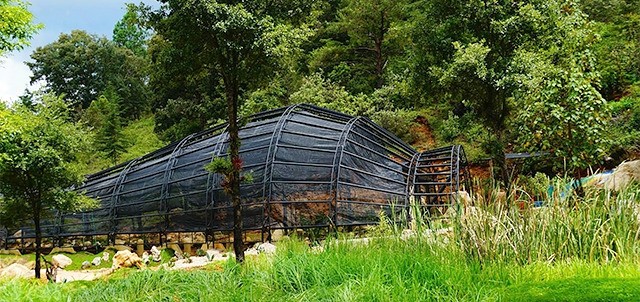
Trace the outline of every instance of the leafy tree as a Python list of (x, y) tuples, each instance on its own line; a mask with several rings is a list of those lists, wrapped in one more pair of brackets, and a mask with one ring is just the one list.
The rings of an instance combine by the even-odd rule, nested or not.
[(309, 63), (310, 70), (315, 72), (322, 71), (326, 77), (343, 86), (352, 93), (369, 93), (376, 89), (382, 88), (385, 82), (386, 72), (394, 56), (400, 55), (407, 42), (402, 26), (402, 22), (405, 17), (405, 1), (377, 0), (343, 0), (332, 21), (328, 23), (325, 30), (319, 32), (319, 37), (323, 42), (322, 46), (312, 51)]
[[(496, 136), (493, 155), (502, 171), (502, 179), (507, 180), (503, 153), (508, 139), (508, 119), (514, 110), (519, 110), (523, 106), (515, 96), (521, 89), (522, 83), (517, 82), (515, 75), (524, 72), (524, 77), (530, 76), (531, 68), (517, 69), (525, 62), (522, 55), (543, 52), (548, 56), (529, 56), (530, 64), (540, 64), (557, 68), (567, 67), (565, 80), (556, 82), (560, 91), (571, 91), (569, 85), (582, 80), (584, 85), (595, 86), (596, 75), (587, 65), (579, 69), (567, 61), (559, 62), (562, 55), (570, 54), (572, 50), (589, 52), (582, 38), (564, 42), (564, 35), (583, 30), (583, 37), (590, 38), (584, 17), (575, 4), (569, 1), (545, 1), (537, 0), (521, 2), (500, 1), (494, 2), (432, 0), (426, 2), (423, 9), (424, 13), (415, 20), (413, 38), (414, 42), (413, 61), (414, 86), (421, 95), (428, 96), (433, 101), (445, 99), (455, 104), (461, 102), (472, 109), (483, 122)], [(547, 91), (530, 89), (528, 97), (543, 100)], [(560, 93), (552, 99), (558, 102), (568, 96)], [(586, 118), (591, 111), (581, 113), (580, 119)], [(558, 136), (567, 134), (563, 132), (546, 134)], [(592, 94), (585, 97), (591, 100), (599, 96)], [(582, 91), (590, 93), (594, 92), (583, 86)], [(582, 119), (580, 125), (589, 122)], [(571, 43), (583, 43), (578, 46)]]
[(0, 56), (1, 56), (8, 52), (21, 49), (29, 44), (29, 41), (36, 32), (42, 28), (42, 24), (33, 24), (33, 15), (28, 10), (28, 2), (20, 0), (0, 0)]
[(65, 100), (69, 101), (71, 106), (78, 110), (85, 109), (109, 86), (113, 86), (122, 101), (121, 108), (126, 117), (138, 117), (146, 108), (148, 91), (146, 85), (146, 64), (144, 59), (137, 56), (127, 48), (119, 47), (109, 40), (95, 36), (79, 30), (75, 30), (68, 34), (61, 34), (57, 41), (42, 47), (38, 47), (31, 56), (33, 62), (27, 63), (33, 73), (31, 81), (45, 80), (45, 91), (65, 95)]
[(505, 81), (515, 88), (512, 98), (513, 107), (519, 107), (514, 116), (516, 139), (520, 146), (529, 151), (548, 151), (557, 157), (565, 157), (569, 168), (584, 168), (602, 158), (605, 139), (604, 125), (607, 117), (606, 103), (596, 88), (599, 76), (596, 70), (596, 60), (591, 50), (596, 36), (586, 21), (586, 16), (575, 5), (566, 4), (557, 7), (549, 17), (557, 24), (563, 24), (545, 42), (534, 49), (518, 49), (511, 63), (512, 74)]
[(16, 217), (32, 220), (35, 231), (35, 270), (36, 278), (40, 278), (41, 232), (40, 223), (52, 209), (63, 210), (72, 210), (91, 202), (83, 195), (67, 190), (83, 181), (76, 162), (76, 157), (85, 145), (83, 138), (85, 134), (75, 125), (69, 122), (69, 111), (61, 98), (45, 95), (42, 102), (31, 108), (20, 105), (0, 110), (0, 193), (2, 197), (0, 204), (0, 215), (4, 223), (17, 221)]
[(91, 105), (86, 111), (87, 119), (94, 128), (95, 134), (95, 146), (98, 151), (103, 154), (105, 158), (109, 159), (112, 165), (118, 164), (121, 154), (126, 153), (127, 141), (124, 137), (118, 104), (119, 103), (118, 96), (112, 88), (108, 88), (97, 100), (93, 101)]
[[(230, 157), (227, 164), (210, 166), (211, 171), (225, 175), (225, 189), (232, 200), (234, 211), (234, 247), (237, 262), (244, 261), (244, 250), (242, 234), (242, 205), (240, 199), (240, 189), (242, 161), (239, 155), (240, 140), (238, 134), (238, 111), (242, 89), (261, 82), (277, 67), (277, 58), (286, 57), (306, 35), (293, 27), (290, 23), (280, 22), (282, 11), (275, 11), (272, 6), (261, 1), (244, 1), (236, 3), (220, 3), (216, 1), (200, 1), (185, 0), (181, 1), (166, 1), (168, 10), (162, 10), (156, 13), (156, 18), (160, 19), (155, 30), (171, 47), (171, 51), (197, 54), (196, 71), (205, 71), (216, 76), (209, 89), (219, 89), (226, 103), (227, 119), (229, 123)], [(287, 6), (286, 2), (273, 2), (283, 6)]]
[(131, 3), (126, 3), (126, 14), (116, 24), (113, 31), (113, 40), (117, 46), (126, 48), (130, 50), (139, 57), (147, 57), (147, 42), (151, 35), (150, 31), (144, 26), (141, 14), (141, 10), (146, 8), (137, 6)]

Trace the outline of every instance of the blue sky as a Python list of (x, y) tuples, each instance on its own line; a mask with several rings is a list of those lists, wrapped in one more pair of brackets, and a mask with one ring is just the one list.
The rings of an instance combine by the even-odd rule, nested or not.
[(30, 59), (30, 55), (37, 47), (46, 45), (56, 40), (61, 33), (68, 33), (75, 29), (81, 29), (93, 34), (103, 35), (111, 38), (113, 28), (116, 22), (123, 16), (125, 4), (129, 2), (137, 3), (141, 2), (154, 6), (159, 6), (158, 2), (153, 0), (42, 0), (30, 0), (31, 5), (29, 9), (35, 16), (36, 22), (41, 23), (45, 26), (31, 41), (31, 45), (23, 50), (11, 53), (0, 59), (0, 100), (7, 102), (15, 101), (29, 85), (30, 70), (23, 62)]

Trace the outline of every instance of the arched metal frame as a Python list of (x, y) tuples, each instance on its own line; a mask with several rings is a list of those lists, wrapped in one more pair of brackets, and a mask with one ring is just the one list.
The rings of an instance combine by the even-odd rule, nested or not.
[[(300, 104), (255, 114), (240, 131), (242, 144), (240, 150), (245, 170), (257, 175), (252, 184), (242, 184), (240, 193), (244, 196), (246, 230), (260, 230), (270, 236), (272, 229), (331, 227), (377, 224), (380, 210), (390, 215), (392, 210), (408, 208), (412, 199), (427, 211), (450, 203), (450, 195), (462, 189), (469, 189), (469, 175), (463, 149), (459, 145), (419, 152), (367, 118), (352, 116), (306, 104)], [(44, 237), (91, 235), (114, 235), (120, 233), (196, 232), (231, 231), (231, 206), (221, 187), (222, 176), (205, 171), (204, 166), (216, 157), (227, 157), (228, 136), (226, 123), (187, 137), (142, 157), (89, 176), (84, 185), (76, 189), (100, 201), (100, 208), (86, 213), (60, 214)]]

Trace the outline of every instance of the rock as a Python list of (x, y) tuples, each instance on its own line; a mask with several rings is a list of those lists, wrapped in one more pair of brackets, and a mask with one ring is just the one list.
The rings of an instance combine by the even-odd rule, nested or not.
[(105, 252), (107, 251), (103, 252), (103, 254), (101, 260), (107, 262), (105, 261), (109, 261), (110, 257), (110, 256), (109, 252)]
[(115, 239), (115, 242), (114, 240), (115, 245), (125, 245), (126, 243), (126, 241), (121, 239)]
[(26, 278), (34, 276), (34, 272), (26, 266), (22, 264), (17, 263), (13, 263), (5, 268), (0, 270), (0, 276), (3, 277), (21, 277)]
[(161, 260), (161, 252), (156, 246), (152, 246), (151, 250), (150, 250), (153, 262), (160, 262)]
[(142, 261), (145, 265), (149, 264), (150, 260), (150, 254), (148, 252), (144, 251), (142, 254)]
[(619, 165), (614, 171), (604, 182), (605, 188), (611, 190), (618, 191), (626, 187), (630, 184), (634, 182), (640, 182), (640, 160), (634, 160), (636, 161), (624, 162)]
[(227, 250), (226, 249), (225, 246), (221, 243), (214, 243), (214, 244), (213, 248), (217, 250), (222, 252)]
[(63, 254), (57, 254), (52, 257), (52, 261), (51, 261), (53, 265), (63, 269), (69, 265), (72, 264), (72, 260), (70, 258)]
[(130, 247), (125, 245), (120, 245), (116, 244), (116, 245), (108, 247), (106, 248), (111, 248), (117, 251), (123, 251), (125, 250), (130, 251), (134, 250)]
[(102, 261), (102, 258), (100, 257), (95, 257), (91, 262), (92, 265), (95, 266), (100, 266)]
[(205, 243), (205, 237), (204, 233), (198, 232), (199, 233), (195, 233), (194, 240), (193, 240), (194, 242), (192, 243)]
[(251, 248), (247, 249), (244, 253), (246, 255), (253, 255), (255, 256), (259, 254), (259, 251), (255, 248)]
[(284, 235), (284, 230), (280, 229), (276, 229), (278, 230), (273, 230), (271, 233), (271, 240), (276, 242), (282, 240)]
[(66, 246), (64, 247), (54, 247), (50, 253), (48, 254), (50, 255), (62, 253), (74, 254), (77, 252), (72, 248), (74, 247)]
[(127, 250), (122, 250), (124, 251), (119, 251), (114, 255), (113, 260), (112, 268), (115, 269), (122, 267), (128, 268), (129, 267), (134, 267), (142, 268), (143, 264), (142, 259), (138, 255)]
[(183, 258), (183, 254), (182, 250), (178, 244), (176, 243), (168, 243), (167, 246), (167, 248), (171, 249), (174, 251), (174, 255), (179, 259), (181, 259)]
[(88, 248), (89, 247), (93, 246), (92, 242), (90, 241), (85, 241), (83, 245), (83, 246)]
[(266, 243), (259, 244), (256, 248), (258, 251), (258, 252), (266, 254), (272, 254), (276, 252), (276, 246), (268, 242), (264, 242)]
[(10, 255), (21, 256), (21, 254), (19, 250), (17, 249), (11, 249), (7, 250), (3, 249), (0, 249), (0, 255)]
[(92, 264), (88, 261), (84, 261), (81, 266), (81, 269), (86, 270), (84, 269), (88, 269), (91, 265)]

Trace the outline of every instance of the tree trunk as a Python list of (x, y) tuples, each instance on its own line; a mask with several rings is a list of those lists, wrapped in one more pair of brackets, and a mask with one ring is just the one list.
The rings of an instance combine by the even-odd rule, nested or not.
[(236, 79), (232, 77), (226, 77), (225, 85), (229, 125), (230, 149), (230, 159), (232, 163), (233, 171), (229, 178), (230, 194), (232, 201), (234, 215), (233, 242), (234, 251), (236, 256), (236, 261), (241, 264), (244, 260), (244, 248), (243, 237), (242, 214), (242, 203), (240, 197), (240, 176), (241, 162), (239, 154), (239, 149), (240, 145), (238, 121), (237, 115), (238, 107), (238, 97), (239, 91)]
[(35, 258), (36, 256), (35, 263), (35, 275), (36, 279), (40, 279), (41, 264), (40, 260), (41, 254), (41, 237), (40, 218), (40, 214), (39, 207), (35, 206), (34, 209), (33, 218), (35, 229)]

